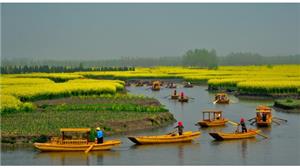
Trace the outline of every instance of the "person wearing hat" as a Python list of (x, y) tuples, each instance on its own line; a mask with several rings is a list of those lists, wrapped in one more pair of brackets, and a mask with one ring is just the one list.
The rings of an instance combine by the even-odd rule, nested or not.
[(179, 121), (177, 126), (175, 128), (179, 129), (178, 130), (178, 134), (181, 135), (183, 134), (183, 129), (184, 127), (182, 122), (180, 121)]
[(100, 127), (97, 127), (96, 130), (96, 132), (97, 144), (102, 144), (103, 142), (103, 131), (101, 131)]
[(244, 118), (241, 118), (240, 120), (240, 124), (242, 129), (242, 133), (247, 132), (247, 130), (244, 120)]

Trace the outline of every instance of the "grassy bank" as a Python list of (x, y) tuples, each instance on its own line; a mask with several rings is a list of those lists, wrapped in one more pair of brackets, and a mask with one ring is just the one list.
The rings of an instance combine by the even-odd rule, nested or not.
[(47, 137), (59, 135), (59, 129), (65, 127), (73, 127), (77, 128), (82, 127), (94, 128), (99, 126), (104, 129), (106, 135), (110, 135), (116, 133), (160, 127), (175, 121), (174, 116), (156, 100), (151, 98), (146, 98), (138, 96), (133, 96), (120, 95), (116, 96), (100, 96), (92, 97), (88, 96), (82, 97), (74, 97), (39, 101), (33, 102), (36, 107), (36, 110), (29, 112), (21, 112), (2, 114), (1, 129), (2, 142), (9, 142), (24, 141), (22, 142), (34, 141), (39, 137), (43, 135), (47, 136)]
[(275, 100), (274, 103), (274, 107), (283, 108), (281, 109), (290, 110), (295, 110), (293, 111), (298, 110), (296, 111), (300, 112), (300, 100), (298, 99), (282, 99), (278, 100)]

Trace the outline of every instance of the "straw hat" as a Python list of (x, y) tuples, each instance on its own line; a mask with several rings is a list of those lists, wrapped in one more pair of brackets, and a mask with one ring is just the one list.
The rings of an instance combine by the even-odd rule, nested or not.
[(96, 130), (100, 130), (100, 127), (97, 127)]

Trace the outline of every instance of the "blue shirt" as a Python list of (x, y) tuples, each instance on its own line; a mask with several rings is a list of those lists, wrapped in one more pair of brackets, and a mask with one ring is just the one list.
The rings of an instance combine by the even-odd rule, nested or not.
[(98, 130), (97, 133), (97, 138), (99, 138), (103, 137), (103, 132), (100, 130)]

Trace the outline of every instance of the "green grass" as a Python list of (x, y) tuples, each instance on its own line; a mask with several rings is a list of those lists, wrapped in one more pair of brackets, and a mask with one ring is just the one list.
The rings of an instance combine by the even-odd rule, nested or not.
[(300, 110), (300, 100), (298, 99), (278, 99), (280, 100), (275, 100), (275, 105), (280, 106), (278, 107), (283, 107), (289, 109), (294, 109), (299, 108)]

